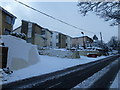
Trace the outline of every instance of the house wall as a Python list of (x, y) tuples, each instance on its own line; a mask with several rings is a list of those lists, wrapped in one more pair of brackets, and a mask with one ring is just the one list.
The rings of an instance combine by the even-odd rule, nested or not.
[(67, 41), (66, 39), (67, 43), (67, 47), (69, 50), (72, 46), (72, 40), (71, 42), (72, 38), (69, 36), (67, 36)]
[(83, 45), (83, 40), (86, 41), (86, 38), (80, 37), (82, 38), (78, 38), (78, 40), (79, 46), (83, 46), (84, 44)]
[[(22, 21), (22, 33), (25, 33), (27, 36), (27, 40), (26, 38), (27, 42), (34, 44), (38, 46), (38, 48), (45, 47), (51, 47), (52, 40), (52, 36), (51, 31), (48, 30), (43, 28), (36, 24), (35, 23), (24, 21)], [(42, 31), (46, 31), (45, 32), (43, 35)], [(30, 23), (32, 24), (31, 28), (30, 25), (29, 27)], [(31, 36), (30, 34), (31, 32)]]
[(59, 33), (59, 48), (66, 48), (66, 35)]
[(78, 38), (72, 38), (71, 42), (72, 40), (72, 47), (77, 47), (79, 44)]
[(85, 37), (85, 43), (86, 47), (90, 47), (92, 45), (93, 41), (91, 38)]
[(35, 27), (35, 33), (42, 35), (41, 34), (42, 28), (35, 24), (34, 23)]
[[(26, 40), (29, 44), (30, 43), (34, 44), (34, 37), (35, 39), (33, 32), (34, 34), (34, 31), (35, 25), (29, 22), (24, 21), (22, 20), (21, 33), (27, 34), (26, 35)], [(31, 24), (31, 28), (30, 26)]]
[(69, 48), (71, 43), (70, 40), (71, 40), (70, 37), (68, 37), (65, 35), (61, 33), (57, 32), (53, 32), (52, 37), (52, 47), (55, 48)]
[(41, 34), (42, 28), (36, 24), (33, 24), (33, 29), (32, 33), (33, 35), (32, 36), (33, 40), (33, 44), (37, 45), (39, 47), (37, 48), (42, 47), (44, 46), (44, 42), (42, 36), (41, 38)]
[[(86, 36), (83, 38), (84, 37), (80, 37), (72, 38), (72, 46), (74, 47), (83, 46), (83, 45), (85, 42), (85, 45), (86, 47), (92, 45), (90, 44), (94, 41), (92, 39)], [(84, 43), (83, 42), (84, 39)]]
[(47, 48), (48, 47), (49, 47), (53, 46), (51, 45), (52, 41), (52, 33), (50, 31), (46, 30), (45, 31), (46, 43)]
[(40, 48), (44, 46), (44, 41), (40, 34), (35, 34), (35, 39), (34, 44), (37, 45), (38, 48)]
[(21, 30), (21, 34), (22, 33), (26, 34), (27, 37), (28, 31), (28, 22), (26, 22), (22, 20)]

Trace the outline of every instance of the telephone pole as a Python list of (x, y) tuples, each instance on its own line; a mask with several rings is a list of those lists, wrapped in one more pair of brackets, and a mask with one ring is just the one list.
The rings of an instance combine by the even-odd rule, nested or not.
[(84, 37), (84, 32), (81, 32), (82, 35), (83, 33), (83, 48), (86, 49)]
[(101, 43), (103, 47), (103, 45), (102, 35), (101, 31), (100, 33)]

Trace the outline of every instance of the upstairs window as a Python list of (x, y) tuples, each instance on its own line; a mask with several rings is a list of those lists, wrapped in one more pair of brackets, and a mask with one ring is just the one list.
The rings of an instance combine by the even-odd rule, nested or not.
[(56, 39), (58, 39), (58, 35), (56, 35)]
[(45, 35), (45, 30), (42, 30), (41, 35)]
[(50, 42), (50, 46), (52, 46), (52, 42)]
[(67, 46), (68, 46), (67, 42), (66, 45)]
[(60, 44), (56, 43), (56, 47), (57, 46)]
[(28, 23), (28, 30), (27, 37), (30, 38), (32, 37), (32, 23)]
[(6, 22), (9, 24), (13, 23), (12, 22), (12, 18), (10, 16), (6, 16)]

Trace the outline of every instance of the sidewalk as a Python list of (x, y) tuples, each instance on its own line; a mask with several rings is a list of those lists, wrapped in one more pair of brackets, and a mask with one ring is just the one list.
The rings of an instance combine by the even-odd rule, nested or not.
[(120, 90), (120, 69), (115, 79), (111, 85), (110, 88), (118, 88), (116, 89)]

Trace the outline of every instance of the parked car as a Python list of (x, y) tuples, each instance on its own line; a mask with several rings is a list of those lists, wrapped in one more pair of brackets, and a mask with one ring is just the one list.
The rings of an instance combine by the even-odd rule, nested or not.
[(97, 58), (98, 54), (96, 53), (89, 53), (88, 52), (87, 57), (90, 57)]

